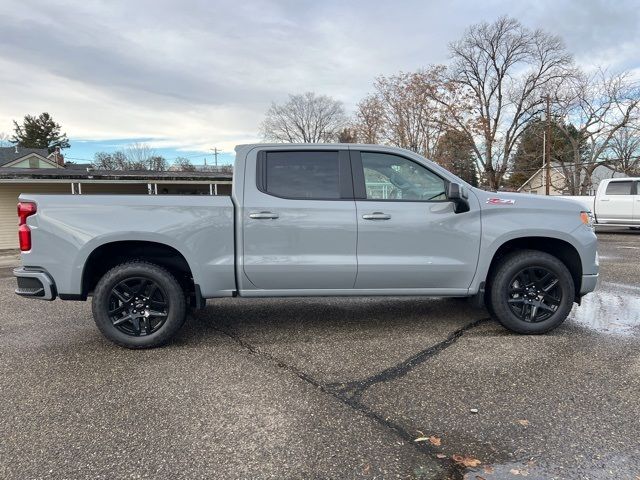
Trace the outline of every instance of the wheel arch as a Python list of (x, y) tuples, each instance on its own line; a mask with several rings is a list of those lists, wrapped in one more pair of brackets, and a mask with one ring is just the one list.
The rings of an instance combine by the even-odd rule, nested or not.
[(495, 252), (490, 263), (485, 279), (486, 285), (485, 291), (489, 292), (492, 277), (502, 258), (515, 251), (524, 250), (535, 250), (547, 253), (559, 259), (567, 268), (571, 274), (574, 283), (576, 295), (580, 291), (582, 280), (583, 269), (581, 259), (577, 249), (570, 243), (561, 239), (550, 237), (525, 236), (511, 239), (501, 244)]
[(168, 270), (176, 279), (189, 295), (197, 290), (192, 270), (184, 255), (176, 248), (165, 243), (146, 240), (118, 240), (104, 243), (93, 249), (84, 262), (81, 279), (81, 294), (84, 299), (92, 292), (100, 278), (109, 270), (115, 266), (124, 262), (138, 259), (156, 264)]

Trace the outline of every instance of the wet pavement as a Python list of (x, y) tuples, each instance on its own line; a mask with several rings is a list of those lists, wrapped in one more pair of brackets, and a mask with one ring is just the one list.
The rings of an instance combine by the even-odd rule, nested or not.
[(599, 233), (602, 275), (599, 291), (584, 298), (565, 324), (550, 334), (535, 337), (510, 334), (463, 300), (413, 298), (216, 300), (191, 318), (174, 343), (165, 348), (140, 352), (120, 349), (103, 340), (92, 322), (88, 303), (31, 301), (12, 296), (13, 282), (6, 267), (0, 270), (0, 478), (422, 478), (515, 479), (519, 478), (636, 479), (640, 473), (640, 232)]

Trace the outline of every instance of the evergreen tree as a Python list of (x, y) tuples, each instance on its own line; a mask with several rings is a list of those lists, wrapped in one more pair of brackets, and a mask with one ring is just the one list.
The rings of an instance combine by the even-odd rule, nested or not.
[[(513, 188), (520, 188), (544, 163), (544, 141), (547, 125), (545, 120), (537, 118), (527, 124), (524, 130), (515, 153), (512, 159), (511, 174), (507, 183)], [(556, 165), (571, 164), (571, 146), (566, 136), (555, 121), (551, 123), (551, 164)], [(577, 135), (577, 131), (570, 125), (564, 129)]]
[(438, 139), (436, 150), (435, 161), (442, 166), (467, 182), (474, 186), (478, 186), (477, 170), (472, 142), (463, 131), (452, 130), (448, 130)]
[(66, 133), (61, 133), (61, 126), (55, 122), (49, 114), (45, 112), (36, 117), (31, 115), (25, 115), (22, 125), (18, 124), (14, 119), (14, 134), (12, 138), (12, 142), (24, 148), (38, 148), (42, 149), (46, 148), (51, 154), (57, 146), (62, 149), (71, 147), (70, 146)]

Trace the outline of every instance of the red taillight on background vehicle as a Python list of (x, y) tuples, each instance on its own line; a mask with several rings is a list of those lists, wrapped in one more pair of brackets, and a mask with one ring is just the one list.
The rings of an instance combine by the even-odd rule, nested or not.
[(19, 227), (18, 231), (20, 250), (23, 251), (29, 251), (31, 248), (31, 231), (29, 227), (26, 223), (27, 218), (37, 212), (37, 208), (35, 203), (27, 202), (19, 202), (17, 208), (19, 220)]

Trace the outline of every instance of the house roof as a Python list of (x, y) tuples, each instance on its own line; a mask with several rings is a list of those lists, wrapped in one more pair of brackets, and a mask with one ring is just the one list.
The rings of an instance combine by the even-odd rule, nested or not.
[(68, 169), (26, 169), (4, 168), (0, 167), (0, 180), (26, 180), (64, 180), (77, 181), (88, 180), (111, 180), (115, 181), (126, 180), (132, 181), (139, 180), (158, 181), (162, 180), (169, 181), (230, 181), (233, 175), (231, 173), (209, 172), (198, 171), (194, 172), (156, 171), (123, 171)]
[(31, 154), (36, 154), (45, 159), (47, 158), (49, 154), (47, 149), (24, 148), (22, 147), (10, 146), (12, 147), (0, 147), (0, 167), (4, 165), (8, 164), (27, 156)]

